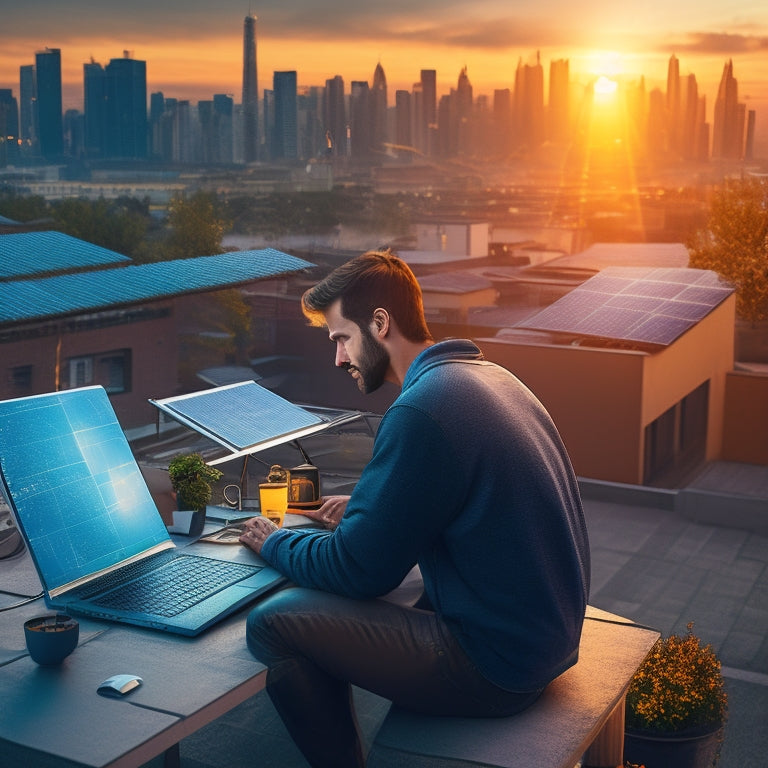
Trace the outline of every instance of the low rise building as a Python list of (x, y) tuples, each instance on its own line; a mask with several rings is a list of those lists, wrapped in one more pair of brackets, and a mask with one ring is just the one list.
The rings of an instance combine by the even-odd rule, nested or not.
[[(155, 422), (156, 414), (147, 399), (178, 394), (181, 361), (179, 338), (188, 328), (180, 323), (190, 323), (187, 305), (201, 295), (248, 287), (260, 281), (296, 273), (313, 265), (308, 262), (270, 248), (134, 266), (128, 258), (59, 233), (29, 233), (0, 236), (0, 400), (88, 385), (101, 385), (108, 391), (119, 419), (126, 430), (138, 430)], [(198, 313), (194, 334), (206, 333)], [(204, 363), (221, 362), (212, 357)]]

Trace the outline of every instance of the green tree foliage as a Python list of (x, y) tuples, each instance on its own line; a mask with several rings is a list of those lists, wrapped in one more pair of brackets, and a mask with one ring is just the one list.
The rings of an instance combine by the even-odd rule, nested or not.
[(713, 270), (731, 283), (737, 290), (737, 313), (740, 318), (752, 322), (768, 319), (768, 181), (761, 178), (747, 178), (727, 182), (714, 192), (707, 226), (696, 233), (688, 244), (691, 267)]
[(221, 471), (207, 464), (199, 452), (176, 455), (169, 464), (168, 470), (172, 485), (177, 494), (180, 509), (199, 509), (206, 506), (210, 502), (212, 493), (211, 484), (220, 480), (223, 475)]
[(121, 197), (114, 200), (77, 198), (65, 198), (50, 202), (37, 195), (23, 196), (8, 192), (0, 194), (0, 213), (10, 219), (24, 223), (44, 222), (47, 229), (55, 230), (133, 258), (141, 248), (151, 224), (148, 199)]
[(131, 257), (137, 252), (145, 237), (149, 224), (149, 203), (147, 199), (141, 201), (134, 198), (122, 197), (109, 201), (103, 198), (93, 201), (82, 198), (64, 198), (51, 204), (51, 212), (55, 229), (77, 238)]
[(227, 289), (205, 295), (204, 301), (199, 302), (198, 317), (203, 321), (206, 328), (221, 335), (211, 337), (208, 341), (209, 345), (219, 350), (223, 359), (227, 364), (247, 365), (250, 357), (252, 317), (251, 309), (239, 289)]
[(26, 223), (43, 220), (49, 217), (50, 213), (48, 204), (42, 196), (37, 195), (24, 196), (11, 192), (1, 192), (0, 197), (0, 215), (17, 222)]
[(312, 192), (274, 193), (257, 197), (253, 196), (240, 196), (231, 198), (228, 204), (234, 223), (235, 232), (251, 234), (257, 233), (275, 237), (287, 234), (306, 233), (323, 233), (331, 230), (340, 223), (338, 193), (334, 192)]
[(168, 221), (170, 232), (165, 245), (167, 259), (187, 258), (219, 254), (223, 252), (222, 241), (224, 233), (230, 229), (230, 224), (224, 216), (224, 208), (214, 193), (198, 190), (190, 196), (182, 193), (174, 196), (169, 206)]
[(249, 348), (252, 341), (251, 331), (252, 327), (252, 311), (239, 290), (232, 289), (220, 292), (219, 299), (223, 316), (223, 325), (232, 335), (234, 360), (236, 364), (247, 365), (249, 357)]
[(179, 337), (180, 381), (192, 383), (196, 381), (196, 372), (209, 367), (224, 365), (236, 365), (247, 366), (253, 354), (254, 339), (252, 331), (255, 325), (251, 309), (239, 289), (233, 288), (190, 296), (185, 302), (187, 322), (182, 324), (192, 330)]
[(382, 229), (401, 234), (407, 232), (410, 222), (411, 207), (407, 196), (389, 195), (378, 195), (363, 187), (351, 189), (339, 187), (332, 190), (323, 192), (307, 192), (275, 193), (259, 196), (237, 196), (229, 198), (228, 209), (233, 220), (233, 231), (245, 234), (261, 234), (273, 237), (279, 237), (288, 234), (319, 234), (331, 232), (340, 225), (354, 227), (362, 231), (377, 231)]

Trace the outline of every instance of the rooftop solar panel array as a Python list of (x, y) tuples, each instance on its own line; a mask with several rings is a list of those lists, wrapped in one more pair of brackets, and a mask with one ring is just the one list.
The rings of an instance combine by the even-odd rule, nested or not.
[(733, 292), (733, 287), (722, 281), (713, 271), (682, 268), (610, 268), (601, 272), (534, 316), (523, 320), (514, 327), (667, 346), (709, 313)]
[(270, 248), (257, 250), (233, 252), (219, 255), (57, 276), (34, 280), (23, 280), (0, 283), (0, 323), (35, 320), (174, 296), (186, 293), (219, 288), (296, 271), (314, 266), (309, 262)]
[(417, 279), (423, 291), (433, 291), (456, 294), (466, 294), (474, 291), (485, 290), (493, 287), (493, 283), (488, 279), (468, 271), (456, 271), (427, 275)]
[(12, 278), (106, 266), (114, 266), (130, 263), (132, 259), (118, 253), (59, 232), (47, 231), (6, 234), (0, 237), (0, 280)]

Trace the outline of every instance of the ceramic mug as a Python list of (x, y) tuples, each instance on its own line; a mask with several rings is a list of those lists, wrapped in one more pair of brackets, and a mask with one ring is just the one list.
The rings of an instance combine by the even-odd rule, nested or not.
[(32, 659), (40, 665), (55, 665), (60, 663), (76, 648), (79, 638), (79, 623), (68, 615), (62, 613), (29, 619), (24, 624), (24, 630), (27, 648)]

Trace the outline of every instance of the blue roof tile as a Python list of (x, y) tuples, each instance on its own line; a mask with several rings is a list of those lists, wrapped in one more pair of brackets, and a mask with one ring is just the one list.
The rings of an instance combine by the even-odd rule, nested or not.
[(114, 266), (131, 262), (130, 258), (121, 254), (59, 232), (45, 231), (4, 234), (0, 236), (0, 282), (4, 279), (103, 266)]
[(0, 324), (35, 320), (102, 309), (112, 306), (166, 298), (192, 292), (216, 289), (289, 273), (314, 266), (309, 262), (270, 248), (257, 250), (233, 252), (219, 255), (55, 276), (36, 280), (23, 280), (0, 283)]

